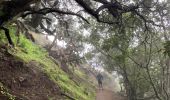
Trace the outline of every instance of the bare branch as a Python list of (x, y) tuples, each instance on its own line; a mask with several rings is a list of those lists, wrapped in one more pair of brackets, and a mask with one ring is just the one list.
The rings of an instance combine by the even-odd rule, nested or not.
[(54, 13), (55, 12), (61, 14), (74, 15), (79, 17), (86, 22), (89, 23), (88, 20), (87, 20), (82, 16), (73, 12), (66, 11), (68, 12), (60, 10), (56, 8), (52, 9), (54, 8), (44, 8), (42, 9), (41, 9), (37, 11), (32, 11), (32, 10), (27, 12), (22, 15), (22, 17), (26, 17), (27, 15), (34, 14), (40, 14), (44, 15), (50, 13)]

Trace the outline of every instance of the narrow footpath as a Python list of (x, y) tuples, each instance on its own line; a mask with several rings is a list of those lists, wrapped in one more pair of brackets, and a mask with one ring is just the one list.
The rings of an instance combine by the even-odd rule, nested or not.
[(102, 90), (97, 89), (96, 98), (96, 100), (126, 100), (124, 98), (117, 94), (112, 91), (104, 89)]

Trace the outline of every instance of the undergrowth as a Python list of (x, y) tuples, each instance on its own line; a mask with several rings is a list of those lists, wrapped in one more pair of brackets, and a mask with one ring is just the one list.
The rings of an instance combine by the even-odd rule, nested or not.
[[(60, 67), (53, 62), (48, 55), (47, 51), (46, 50), (31, 42), (30, 40), (26, 39), (24, 35), (22, 33), (20, 36), (20, 41), (17, 45), (17, 37), (14, 35), (15, 31), (15, 27), (11, 27), (11, 26), (9, 27), (11, 36), (13, 41), (15, 45), (15, 52), (12, 52), (13, 55), (20, 58), (27, 63), (28, 63), (31, 61), (35, 61), (40, 64), (43, 71), (48, 75), (50, 79), (60, 86), (60, 87), (62, 90), (64, 92), (75, 98), (77, 100), (94, 100), (95, 95), (94, 90), (92, 91), (88, 91), (90, 87), (90, 85), (85, 83), (84, 82), (80, 83), (80, 86), (76, 85), (74, 81), (73, 81), (69, 78), (68, 74), (61, 70)], [(7, 40), (6, 39), (1, 30), (0, 32), (0, 42), (1, 44), (5, 44)], [(76, 71), (77, 75), (80, 77), (85, 77), (85, 75), (80, 71)]]
[(8, 100), (15, 100), (15, 96), (9, 93), (9, 90), (3, 86), (3, 85), (0, 81), (0, 94), (4, 96), (8, 97)]

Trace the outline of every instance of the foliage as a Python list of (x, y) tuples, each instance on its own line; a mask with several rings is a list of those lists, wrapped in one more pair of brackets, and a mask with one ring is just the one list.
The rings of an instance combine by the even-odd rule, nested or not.
[(164, 54), (166, 55), (167, 54), (170, 58), (170, 41), (166, 41), (164, 44), (164, 48), (165, 48)]
[[(34, 61), (38, 62), (40, 67), (39, 68), (47, 74), (51, 80), (55, 82), (55, 83), (59, 85), (59, 86), (63, 92), (67, 93), (72, 96), (78, 100), (80, 99), (83, 100), (91, 100), (95, 98), (94, 90), (90, 91), (87, 91), (87, 88), (91, 88), (89, 87), (89, 83), (83, 83), (85, 82), (80, 83), (80, 86), (77, 86), (74, 81), (71, 80), (69, 75), (60, 69), (61, 66), (56, 65), (54, 61), (49, 57), (47, 51), (44, 49), (35, 44), (29, 40), (22, 34), (20, 36), (20, 43), (17, 45), (16, 45), (15, 50), (14, 52), (10, 52), (15, 56), (20, 58), (27, 63), (31, 62), (29, 61)], [(76, 71), (78, 77), (83, 78), (85, 77), (82, 72)], [(12, 32), (15, 32), (15, 27), (12, 27), (11, 32), (11, 34), (13, 34)], [(14, 35), (12, 35), (12, 38), (14, 40), (16, 40), (16, 36)], [(5, 39), (5, 38), (0, 39), (0, 40), (6, 42)], [(87, 92), (88, 94), (85, 93)], [(16, 44), (16, 42), (14, 43)]]
[[(169, 27), (169, 20), (170, 16), (169, 9), (170, 8), (168, 0), (101, 0), (74, 0), (67, 2), (67, 0), (57, 0), (50, 4), (51, 1), (45, 0), (41, 0), (41, 6), (36, 5), (32, 8), (38, 8), (36, 13), (42, 13), (42, 15), (38, 14), (34, 16), (28, 17), (25, 18), (25, 22), (29, 22), (30, 18), (33, 25), (27, 24), (37, 29), (34, 30), (40, 30), (36, 27), (40, 24), (41, 28), (49, 34), (55, 33), (55, 26), (50, 28), (52, 25), (52, 18), (48, 16), (49, 15), (55, 17), (58, 22), (57, 26), (62, 26), (57, 28), (60, 30), (64, 28), (65, 29), (58, 33), (64, 33), (62, 34), (57, 34), (58, 38), (68, 37), (63, 40), (70, 44), (70, 40), (75, 40), (74, 32), (69, 32), (69, 29), (74, 30), (79, 28), (79, 23), (81, 28), (89, 31), (90, 35), (87, 37), (86, 42), (94, 46), (98, 52), (94, 52), (93, 54), (86, 54), (88, 60), (98, 56), (100, 61), (105, 67), (106, 65), (105, 69), (112, 71), (117, 71), (123, 78), (124, 86), (127, 92), (129, 100), (136, 100), (139, 98), (145, 99), (145, 94), (148, 98), (153, 95), (159, 100), (169, 100), (169, 95), (170, 78), (169, 61), (170, 59), (165, 57), (160, 51), (164, 48), (164, 54), (170, 56)], [(43, 65), (47, 73), (53, 73), (54, 75), (53, 69), (49, 66), (55, 66), (52, 61), (48, 58), (48, 54), (43, 50), (34, 46), (29, 46), (33, 44), (24, 39), (20, 45), (19, 52), (16, 53), (17, 56), (23, 58), (27, 63), (31, 60), (35, 60)], [(10, 9), (3, 9), (14, 11), (8, 13), (13, 17), (24, 11), (18, 9), (17, 2), (23, 3), (26, 5), (31, 3), (19, 0), (16, 0), (16, 6), (8, 7), (8, 5), (3, 5), (2, 9), (6, 7)], [(70, 86), (66, 87), (64, 83), (70, 81), (69, 77), (63, 75), (59, 76), (62, 80), (58, 82), (67, 90), (74, 90), (74, 88)], [(64, 14), (71, 15), (75, 15), (79, 17), (88, 23), (88, 21), (81, 15), (89, 15), (94, 17), (86, 16), (91, 24), (91, 25), (83, 23), (79, 20), (69, 20), (74, 18), (72, 17), (64, 16)], [(4, 14), (0, 14), (0, 18), (5, 16), (6, 19), (3, 21), (10, 20)], [(54, 80), (58, 76), (48, 74)], [(70, 37), (65, 36), (66, 33), (73, 33)], [(29, 12), (25, 12), (25, 16), (33, 13), (28, 11)], [(43, 24), (47, 24), (47, 28), (42, 28)], [(55, 12), (60, 13), (56, 15), (48, 12)], [(5, 39), (3, 35), (2, 37), (3, 43)], [(16, 7), (16, 10), (11, 10)], [(49, 63), (45, 63), (46, 60)], [(47, 16), (44, 15), (49, 13)], [(73, 83), (69, 82), (74, 86)], [(36, 23), (34, 22), (36, 19)], [(79, 22), (78, 24), (75, 22)], [(76, 45), (80, 45), (79, 43)], [(58, 69), (56, 69), (59, 73)], [(76, 93), (80, 95), (82, 94)], [(43, 9), (48, 8), (50, 9)], [(72, 27), (77, 26), (74, 28)]]
[(15, 100), (15, 96), (11, 94), (10, 94), (8, 89), (4, 87), (2, 83), (0, 83), (0, 94), (4, 95), (4, 96), (8, 97), (9, 100)]
[[(121, 82), (122, 80), (123, 82), (125, 90), (126, 91), (128, 91), (127, 94), (129, 96), (129, 100), (135, 100), (143, 98), (147, 98), (153, 95), (160, 100), (168, 100), (166, 96), (165, 96), (167, 91), (170, 89), (166, 89), (162, 90), (162, 88), (164, 88), (168, 86), (163, 84), (168, 84), (169, 80), (162, 79), (162, 77), (168, 77), (170, 76), (166, 74), (170, 72), (165, 70), (169, 69), (167, 62), (169, 58), (165, 58), (165, 56), (163, 56), (162, 48), (164, 48), (165, 49), (164, 54), (168, 54), (169, 55), (170, 46), (169, 45), (170, 43), (166, 40), (165, 44), (164, 42), (164, 38), (166, 39), (169, 35), (158, 30), (156, 29), (154, 25), (149, 27), (148, 26), (148, 31), (142, 24), (140, 18), (135, 18), (133, 14), (131, 13), (127, 13), (123, 15), (122, 25), (113, 26), (101, 25), (98, 23), (93, 22), (92, 27), (87, 27), (85, 24), (85, 29), (91, 31), (91, 35), (95, 34), (97, 36), (92, 38), (88, 37), (87, 38), (89, 39), (87, 43), (92, 44), (98, 52), (94, 53), (91, 57), (91, 59), (98, 59), (99, 57), (100, 62), (104, 67), (104, 68), (110, 72), (115, 71), (120, 75), (122, 76)], [(154, 97), (151, 98), (155, 99)], [(97, 55), (99, 56), (94, 56)], [(165, 92), (160, 92), (163, 91)], [(161, 95), (163, 94), (164, 96)]]

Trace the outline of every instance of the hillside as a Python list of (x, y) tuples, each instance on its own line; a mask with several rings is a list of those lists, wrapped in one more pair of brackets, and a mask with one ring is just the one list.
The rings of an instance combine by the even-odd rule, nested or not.
[[(77, 67), (73, 73), (67, 73), (63, 71), (59, 65), (53, 58), (49, 56), (47, 51), (44, 49), (33, 43), (29, 40), (25, 38), (25, 36), (21, 34), (19, 38), (19, 43), (17, 43), (17, 38), (15, 35), (15, 27), (9, 25), (10, 33), (15, 44), (15, 48), (5, 45), (6, 44), (7, 44), (5, 36), (4, 37), (1, 30), (0, 34), (1, 35), (0, 42), (1, 40), (0, 49), (0, 90), (1, 88), (0, 96), (0, 100), (94, 100), (95, 96), (95, 86), (86, 80), (88, 76), (81, 70), (80, 71)], [(69, 65), (71, 67), (75, 67), (70, 65)]]

